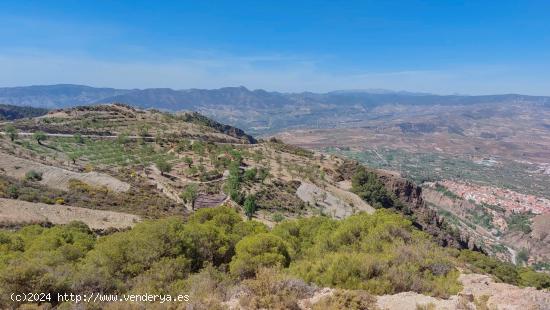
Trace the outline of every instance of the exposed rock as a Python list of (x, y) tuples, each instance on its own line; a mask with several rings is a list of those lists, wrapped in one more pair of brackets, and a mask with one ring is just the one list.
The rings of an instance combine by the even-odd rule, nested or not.
[(305, 202), (322, 207), (324, 212), (336, 218), (341, 219), (349, 216), (353, 214), (354, 212), (353, 208), (342, 200), (335, 196), (331, 193), (313, 184), (306, 182), (302, 182), (296, 192), (296, 195)]
[(72, 221), (82, 221), (92, 229), (97, 230), (105, 230), (111, 228), (119, 229), (131, 227), (140, 220), (139, 216), (118, 212), (98, 210), (62, 205), (52, 205), (41, 203), (34, 203), (20, 200), (0, 198), (0, 223), (3, 225), (38, 223), (66, 224)]
[(90, 185), (100, 187), (105, 187), (111, 191), (118, 192), (127, 192), (130, 188), (129, 184), (111, 176), (103, 173), (95, 172), (87, 172), (87, 173), (71, 171), (66, 169), (39, 163), (39, 162), (17, 157), (6, 153), (0, 153), (1, 160), (0, 167), (6, 175), (19, 179), (24, 179), (26, 173), (32, 170), (43, 174), (40, 183), (57, 189), (68, 190), (69, 186), (70, 180), (75, 179)]
[(469, 239), (464, 239), (459, 235), (455, 235), (446, 229), (442, 219), (439, 218), (436, 211), (426, 206), (424, 201), (421, 187), (393, 172), (382, 170), (370, 170), (376, 173), (380, 180), (389, 191), (393, 192), (400, 201), (409, 209), (404, 212), (410, 211), (413, 215), (413, 223), (421, 229), (433, 236), (438, 243), (443, 246), (450, 246), (458, 248), (466, 248), (477, 249), (475, 244), (469, 245)]
[(195, 209), (206, 208), (215, 207), (219, 206), (225, 202), (227, 198), (227, 195), (226, 195), (222, 193), (218, 194), (214, 194), (212, 195), (202, 194), (198, 195), (198, 196), (195, 201)]

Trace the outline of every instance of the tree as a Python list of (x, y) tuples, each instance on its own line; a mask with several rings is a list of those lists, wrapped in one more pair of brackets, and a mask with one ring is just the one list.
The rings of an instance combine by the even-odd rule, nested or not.
[(191, 209), (194, 210), (195, 208), (195, 201), (198, 196), (198, 189), (196, 184), (190, 184), (185, 187), (184, 191), (180, 194), (180, 196), (184, 201), (186, 203), (191, 204)]
[(76, 133), (74, 136), (75, 142), (79, 144), (83, 144), (84, 142), (84, 140), (81, 134), (80, 133)]
[(529, 253), (527, 249), (524, 248), (517, 252), (516, 261), (515, 263), (519, 265), (522, 265), (528, 261), (529, 257)]
[(244, 210), (246, 215), (249, 220), (251, 219), (256, 210), (256, 206), (255, 197), (254, 195), (250, 195), (246, 197), (244, 204)]
[(352, 191), (375, 208), (384, 208), (401, 207), (394, 195), (385, 188), (383, 183), (378, 178), (375, 173), (368, 171), (363, 167), (360, 167), (355, 173), (352, 178)]
[(145, 138), (143, 137), (147, 137), (149, 134), (149, 130), (150, 126), (147, 124), (145, 124), (139, 127), (139, 136)]
[(233, 149), (230, 152), (230, 154), (233, 160), (240, 166), (242, 162), (242, 153), (237, 150)]
[(116, 139), (117, 143), (122, 144), (127, 144), (129, 141), (128, 135), (125, 133), (119, 133)]
[(190, 157), (186, 156), (184, 159), (184, 161), (188, 166), (190, 169), (193, 163), (193, 159)]
[(165, 160), (164, 159), (160, 159), (160, 160), (156, 162), (156, 166), (160, 171), (163, 176), (167, 173), (171, 171), (172, 167), (172, 165)]
[(18, 132), (17, 130), (14, 126), (10, 125), (8, 125), (5, 130), (6, 130), (6, 132), (12, 142), (16, 140), (18, 136)]
[(241, 173), (240, 168), (238, 163), (234, 161), (232, 161), (229, 166), (229, 175), (227, 180), (225, 184), (225, 188), (226, 193), (228, 193), (235, 202), (239, 203), (239, 201), (235, 200), (238, 195), (238, 192), (240, 188), (240, 184), (242, 179), (241, 177)]
[(266, 168), (260, 168), (258, 172), (258, 179), (263, 183), (265, 179), (269, 176), (269, 170)]
[(37, 141), (38, 144), (42, 145), (42, 143), (41, 142), (46, 139), (47, 139), (47, 135), (43, 132), (42, 131), (38, 131), (33, 134), (33, 138)]
[(73, 164), (76, 164), (76, 159), (77, 161), (80, 157), (80, 155), (76, 153), (69, 153), (68, 156), (70, 160), (71, 160)]

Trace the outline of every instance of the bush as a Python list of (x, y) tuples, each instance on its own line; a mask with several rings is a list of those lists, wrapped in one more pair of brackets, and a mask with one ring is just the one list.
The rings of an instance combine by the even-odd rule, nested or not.
[(282, 222), (284, 220), (284, 216), (280, 213), (276, 213), (272, 215), (272, 221), (276, 222), (277, 223)]
[(79, 144), (83, 144), (84, 143), (84, 139), (81, 134), (77, 133), (74, 136), (75, 142)]
[(186, 203), (191, 204), (192, 210), (194, 210), (195, 202), (195, 201), (198, 196), (198, 186), (195, 184), (189, 184), (187, 185), (186, 185), (183, 191), (180, 195), (180, 196), (183, 200)]
[(25, 175), (25, 179), (31, 181), (41, 181), (42, 179), (43, 174), (42, 172), (38, 172), (34, 170), (29, 170)]
[(5, 127), (5, 130), (7, 134), (12, 142), (16, 140), (18, 136), (18, 132), (16, 128), (12, 125), (9, 125)]
[(400, 203), (393, 193), (389, 192), (384, 186), (384, 185), (378, 178), (375, 173), (367, 171), (364, 167), (360, 167), (352, 177), (352, 191), (375, 208), (402, 208)]
[(282, 274), (277, 268), (260, 268), (257, 273), (255, 278), (243, 281), (243, 285), (246, 289), (244, 294), (239, 300), (240, 306), (245, 309), (301, 309), (298, 304), (298, 301), (311, 296), (315, 289), (301, 280), (291, 278)]
[(517, 231), (525, 233), (523, 234), (528, 234), (532, 232), (531, 223), (531, 219), (530, 219), (533, 215), (534, 214), (526, 213), (514, 213), (506, 219), (507, 224), (510, 231)]
[(165, 173), (169, 173), (172, 169), (172, 165), (165, 160), (163, 159), (161, 159), (156, 162), (156, 167), (157, 167), (163, 176)]
[(340, 221), (322, 217), (283, 221), (269, 233), (265, 225), (255, 221), (244, 221), (236, 211), (227, 207), (199, 209), (186, 219), (170, 218), (139, 223), (133, 229), (97, 237), (81, 222), (47, 228), (35, 225), (27, 226), (17, 231), (0, 231), (0, 308), (15, 308), (19, 305), (9, 300), (9, 292), (80, 293), (135, 293), (176, 294), (183, 291), (191, 294), (193, 307), (201, 309), (217, 309), (238, 283), (242, 290), (239, 302), (245, 308), (296, 308), (298, 300), (310, 297), (314, 288), (305, 282), (344, 289), (361, 290), (346, 292), (339, 291), (313, 306), (319, 309), (363, 309), (371, 304), (370, 294), (385, 294), (410, 291), (444, 297), (459, 291), (457, 263), (464, 262), (462, 267), (469, 267), (478, 272), (488, 272), (509, 283), (540, 288), (550, 288), (550, 276), (497, 261), (478, 252), (443, 249), (434, 244), (426, 234), (415, 229), (407, 219), (389, 210), (378, 210), (373, 214), (358, 214)]
[(255, 212), (257, 207), (256, 204), (255, 197), (252, 195), (250, 195), (245, 198), (243, 209), (244, 207), (245, 214), (249, 220), (251, 219)]
[(355, 215), (340, 221), (329, 219), (303, 219), (296, 221), (285, 221), (274, 228), (273, 233), (281, 237), (291, 245), (292, 262), (290, 266), (291, 273), (307, 281), (321, 285), (347, 289), (360, 289), (376, 294), (387, 294), (410, 291), (444, 297), (459, 291), (458, 274), (454, 267), (453, 258), (443, 249), (434, 244), (427, 235), (413, 228), (412, 223), (402, 216), (388, 210), (379, 210), (372, 215), (364, 214)]
[(33, 133), (33, 138), (38, 142), (36, 143), (41, 144), (43, 140), (45, 140), (47, 139), (47, 135), (44, 132), (40, 131), (35, 131), (37, 132)]
[(250, 182), (255, 180), (258, 172), (257, 168), (252, 168), (245, 171), (243, 177), (244, 181)]
[(527, 249), (524, 248), (519, 251), (518, 252), (516, 258), (516, 264), (520, 264), (527, 263), (529, 257), (529, 253)]
[(240, 188), (241, 183), (242, 179), (240, 167), (238, 162), (233, 161), (229, 166), (229, 175), (227, 180), (225, 184), (225, 189), (227, 193), (237, 192)]
[(8, 198), (17, 199), (19, 196), (19, 191), (18, 187), (14, 186), (15, 185), (10, 185), (7, 189), (7, 194)]
[(236, 250), (236, 257), (231, 261), (230, 268), (232, 274), (241, 278), (248, 278), (253, 277), (260, 268), (265, 267), (288, 267), (290, 261), (290, 257), (286, 245), (282, 239), (270, 233), (264, 233), (253, 236), (247, 236), (237, 243)]
[(543, 273), (539, 273), (528, 267), (518, 267), (512, 264), (499, 261), (497, 259), (489, 257), (481, 253), (468, 250), (461, 250), (458, 258), (462, 261), (466, 263), (472, 268), (474, 272), (480, 272), (490, 274), (496, 277), (496, 280), (499, 281), (515, 285), (536, 287), (538, 289), (543, 289), (550, 288), (550, 275)]
[(70, 280), (76, 265), (94, 245), (96, 239), (86, 225), (80, 222), (73, 222), (67, 225), (46, 229), (35, 225), (26, 227), (17, 232), (7, 233), (0, 232), (0, 307), (5, 308), (12, 308), (5, 306), (12, 303), (7, 296), (14, 292), (39, 292), (50, 293), (70, 291)]
[(323, 298), (318, 302), (313, 305), (312, 310), (335, 310), (339, 309), (362, 310), (368, 310), (377, 309), (376, 298), (365, 291), (348, 291), (338, 290), (333, 294)]

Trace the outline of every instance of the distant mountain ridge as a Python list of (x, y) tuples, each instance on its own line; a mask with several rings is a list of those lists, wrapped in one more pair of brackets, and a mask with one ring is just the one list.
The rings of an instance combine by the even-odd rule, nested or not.
[(89, 104), (101, 99), (130, 92), (133, 90), (126, 90), (110, 88), (97, 88), (88, 86), (67, 84), (58, 84), (56, 85), (26, 86), (18, 87), (8, 87), (0, 88), (0, 103), (6, 104), (30, 106), (45, 108), (61, 108)]
[(372, 90), (343, 90), (324, 93), (303, 92), (299, 93), (285, 93), (260, 90), (250, 90), (244, 87), (227, 87), (216, 89), (192, 89), (176, 90), (168, 88), (128, 89), (100, 88), (79, 85), (61, 84), (59, 85), (0, 88), (0, 103), (23, 106), (30, 106), (53, 109), (103, 103), (123, 103), (144, 109), (152, 108), (167, 111), (195, 111), (224, 123), (241, 128), (255, 135), (271, 134), (284, 129), (301, 128), (336, 128), (363, 125), (366, 120), (394, 115), (386, 108), (402, 106), (405, 110), (423, 106), (457, 106), (482, 105), (495, 106), (518, 104), (526, 104), (550, 107), (550, 97), (512, 94), (476, 96), (452, 95), (438, 95), (400, 91), (396, 92), (376, 89)]
[(242, 107), (264, 108), (300, 104), (344, 104), (349, 105), (360, 104), (366, 106), (379, 105), (392, 103), (397, 104), (461, 104), (484, 103), (499, 101), (526, 101), (550, 104), (550, 97), (513, 94), (471, 96), (465, 95), (438, 95), (412, 92), (375, 89), (367, 90), (339, 90), (326, 93), (314, 93), (310, 92), (294, 93), (273, 92), (262, 90), (250, 90), (245, 87), (227, 87), (216, 89), (192, 89), (176, 90), (168, 88), (130, 89), (100, 88), (81, 85), (65, 84), (13, 87), (0, 88), (0, 103), (50, 108), (62, 108), (87, 104), (117, 102), (122, 102), (145, 108), (155, 108), (175, 111), (207, 106), (218, 106), (235, 105)]

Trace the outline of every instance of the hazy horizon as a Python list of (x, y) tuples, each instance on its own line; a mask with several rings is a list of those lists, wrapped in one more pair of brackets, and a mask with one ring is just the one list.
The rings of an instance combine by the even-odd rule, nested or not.
[(196, 90), (216, 90), (226, 88), (239, 88), (243, 87), (249, 91), (261, 91), (274, 92), (284, 94), (291, 94), (310, 93), (323, 94), (343, 92), (361, 92), (375, 94), (394, 93), (398, 94), (421, 95), (446, 96), (480, 96), (503, 95), (515, 95), (541, 97), (548, 97), (549, 95), (544, 95), (520, 93), (509, 92), (507, 93), (492, 93), (480, 94), (458, 93), (442, 93), (424, 92), (406, 89), (391, 89), (375, 88), (353, 89), (334, 89), (326, 91), (312, 91), (308, 90), (288, 91), (283, 91), (260, 88), (254, 88), (243, 85), (230, 85), (213, 88), (182, 88), (160, 87), (138, 87), (120, 88), (107, 85), (93, 85), (69, 83), (56, 83), (54, 84), (36, 84), (26, 85), (8, 86), (0, 85), (0, 88), (13, 88), (36, 87), (67, 86), (80, 86), (84, 87), (113, 89), (128, 90), (166, 89), (177, 91)]

